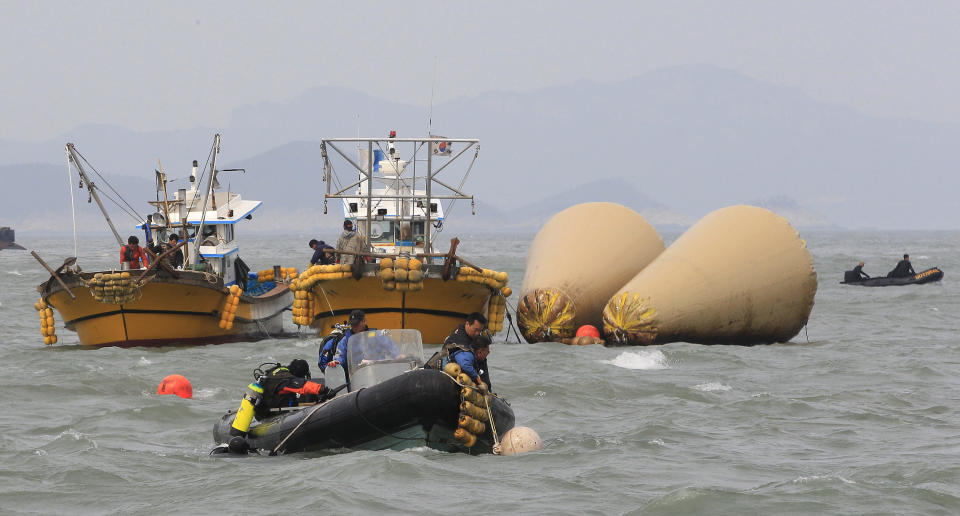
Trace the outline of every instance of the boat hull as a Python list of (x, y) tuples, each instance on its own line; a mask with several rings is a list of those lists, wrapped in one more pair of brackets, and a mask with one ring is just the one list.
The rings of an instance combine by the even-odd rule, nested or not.
[(282, 283), (271, 291), (256, 297), (241, 295), (233, 324), (231, 329), (219, 328), (221, 313), (229, 292), (215, 276), (193, 271), (180, 271), (180, 278), (176, 279), (162, 272), (140, 288), (140, 296), (132, 302), (121, 304), (102, 303), (96, 300), (82, 281), (91, 279), (93, 273), (65, 274), (61, 277), (76, 297), (72, 298), (56, 281), (51, 280), (39, 287), (42, 299), (58, 312), (67, 329), (75, 331), (83, 346), (139, 346), (194, 345), (265, 338), (282, 332), (283, 311), (292, 305), (293, 295)]
[[(399, 450), (416, 447), (429, 447), (443, 451), (475, 454), (492, 453), (493, 435), (488, 425), (473, 447), (468, 448), (452, 437), (459, 421), (460, 386), (443, 372), (429, 369), (417, 369), (389, 379), (379, 384), (339, 396), (322, 404), (289, 411), (260, 421), (251, 426), (246, 439), (250, 448), (287, 453), (344, 448), (374, 450), (392, 449)], [(491, 407), (498, 435), (502, 435), (515, 425), (513, 410), (503, 399), (493, 397)], [(228, 413), (215, 423), (213, 431), (214, 441), (219, 444), (231, 441), (230, 428), (236, 413)]]
[(326, 281), (314, 288), (320, 304), (319, 313), (315, 316), (311, 326), (317, 329), (320, 335), (325, 335), (334, 329), (334, 324), (346, 322), (352, 310), (359, 309), (365, 311), (368, 326), (372, 328), (413, 328), (421, 332), (425, 344), (442, 344), (446, 338), (472, 312), (486, 313), (492, 290), (480, 284), (458, 281), (445, 281), (438, 277), (424, 278), (422, 291), (384, 291), (379, 279), (369, 273), (358, 280), (351, 278)]
[(878, 286), (897, 286), (922, 284), (940, 281), (944, 275), (943, 271), (935, 267), (910, 276), (897, 278), (889, 277), (875, 277), (855, 282), (840, 282), (841, 284), (852, 285), (877, 287)]

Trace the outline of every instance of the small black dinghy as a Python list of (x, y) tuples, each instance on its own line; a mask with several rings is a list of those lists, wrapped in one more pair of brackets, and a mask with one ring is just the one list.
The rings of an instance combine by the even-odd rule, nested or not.
[(865, 286), (896, 286), (928, 283), (939, 281), (943, 278), (944, 274), (937, 266), (909, 276), (903, 277), (874, 277), (857, 281), (840, 281), (841, 284)]
[[(347, 382), (345, 393), (323, 402), (276, 411), (252, 423), (245, 438), (247, 448), (276, 454), (344, 448), (374, 450), (390, 449), (397, 450), (425, 446), (443, 451), (476, 454), (493, 452), (496, 438), (494, 432), (501, 436), (514, 427), (515, 420), (513, 410), (506, 401), (477, 387), (463, 374), (458, 379), (444, 371), (424, 368), (423, 352), (419, 331), (411, 329), (370, 331), (351, 335), (349, 342), (346, 378), (342, 374), (343, 367), (327, 368), (326, 384), (332, 386)], [(214, 441), (222, 446), (236, 437), (230, 434), (236, 412), (228, 412), (213, 426)]]

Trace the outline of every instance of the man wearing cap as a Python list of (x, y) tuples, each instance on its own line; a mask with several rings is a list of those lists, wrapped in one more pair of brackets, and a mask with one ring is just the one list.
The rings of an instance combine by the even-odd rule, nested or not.
[[(336, 353), (331, 360), (323, 366), (324, 371), (326, 367), (336, 367), (347, 360), (347, 349), (349, 337), (354, 334), (370, 330), (367, 325), (365, 314), (362, 310), (353, 310), (350, 315), (348, 322), (351, 328), (344, 333), (344, 335), (336, 346)], [(326, 346), (332, 346), (334, 341), (330, 341)], [(321, 353), (321, 361), (323, 360), (322, 356), (325, 353)]]
[(333, 248), (321, 240), (311, 239), (308, 244), (310, 248), (314, 250), (313, 256), (310, 260), (310, 265), (327, 265), (335, 263), (335, 261), (332, 255)]

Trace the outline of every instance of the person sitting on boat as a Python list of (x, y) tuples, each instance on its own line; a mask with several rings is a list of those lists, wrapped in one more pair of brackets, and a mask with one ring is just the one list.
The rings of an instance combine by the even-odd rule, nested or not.
[[(177, 249), (172, 255), (168, 257), (173, 268), (182, 268), (184, 261), (184, 257), (182, 249)], [(168, 242), (164, 250), (165, 251), (175, 248), (179, 243), (180, 237), (176, 234), (171, 234), (169, 237)]]
[(144, 251), (139, 245), (139, 239), (135, 236), (128, 237), (128, 244), (121, 247), (121, 270), (141, 269), (149, 266), (149, 259)]
[[(341, 251), (348, 251), (356, 253), (363, 251), (364, 247), (363, 238), (355, 231), (352, 220), (346, 219), (343, 224), (344, 230), (338, 240), (336, 248)], [(357, 256), (353, 254), (339, 254), (339, 262), (342, 264), (352, 264), (357, 260)]]
[(866, 262), (860, 261), (857, 266), (853, 269), (849, 271), (845, 271), (844, 276), (844, 282), (848, 283), (852, 283), (861, 281), (865, 279), (870, 279), (870, 276), (865, 273), (862, 269)]
[[(367, 325), (365, 314), (362, 310), (357, 309), (352, 311), (349, 319), (350, 329), (345, 332), (342, 338), (335, 342), (332, 340), (327, 342), (325, 349), (321, 351), (320, 361), (324, 363), (324, 354), (329, 356), (326, 363), (320, 367), (325, 371), (326, 367), (336, 367), (345, 362), (347, 358), (348, 341), (351, 335), (371, 330)], [(332, 355), (330, 352), (334, 345), (336, 350)]]
[(908, 277), (916, 274), (910, 262), (909, 254), (904, 254), (902, 260), (898, 262), (894, 269), (888, 273), (887, 277), (897, 278), (902, 277)]
[(309, 242), (309, 247), (314, 250), (313, 256), (310, 260), (310, 265), (327, 265), (335, 263), (335, 260), (332, 254), (333, 248), (321, 240), (311, 239)]
[(490, 337), (485, 334), (480, 334), (472, 341), (469, 351), (462, 350), (458, 347), (453, 349), (450, 354), (450, 358), (460, 366), (462, 372), (466, 374), (478, 384), (482, 383), (486, 384), (489, 390), (491, 385), (487, 363), (487, 358), (489, 354), (491, 341)]
[(244, 439), (253, 419), (260, 420), (275, 414), (276, 409), (296, 406), (302, 403), (316, 403), (333, 397), (335, 392), (327, 387), (322, 380), (317, 381), (311, 380), (308, 363), (302, 359), (294, 359), (286, 367), (278, 363), (264, 372), (258, 369), (255, 382), (250, 384), (234, 419), (230, 432), (235, 437), (229, 444), (230, 453), (246, 453), (247, 449)]

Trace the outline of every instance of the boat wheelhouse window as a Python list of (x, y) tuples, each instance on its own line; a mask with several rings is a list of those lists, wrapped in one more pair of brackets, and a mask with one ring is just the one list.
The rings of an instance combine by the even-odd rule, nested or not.
[(394, 221), (375, 221), (370, 223), (370, 242), (373, 243), (390, 244), (394, 243), (395, 234)]
[(425, 221), (421, 220), (413, 221), (412, 228), (413, 226), (413, 240), (418, 243), (422, 245), (424, 241), (424, 231)]
[(221, 226), (223, 230), (222, 233), (224, 243), (228, 243), (234, 240), (234, 224), (226, 224)]

